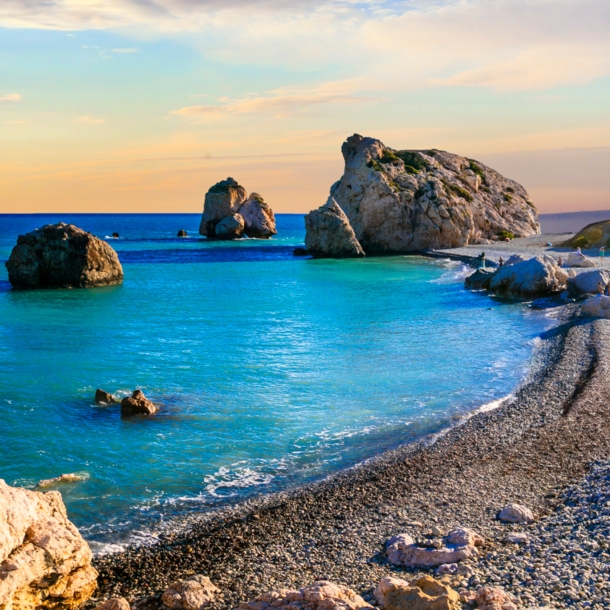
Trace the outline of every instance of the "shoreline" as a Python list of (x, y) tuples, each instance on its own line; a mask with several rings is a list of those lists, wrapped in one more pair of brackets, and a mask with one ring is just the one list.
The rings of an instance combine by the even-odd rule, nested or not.
[[(380, 454), (356, 466), (300, 488), (250, 500), (238, 506), (194, 517), (184, 532), (161, 535), (157, 544), (96, 557), (94, 564), (100, 572), (99, 589), (89, 607), (108, 597), (120, 595), (132, 600), (152, 595), (143, 605), (157, 608), (160, 594), (171, 581), (196, 573), (207, 574), (222, 592), (209, 608), (216, 610), (231, 608), (272, 589), (301, 587), (323, 578), (344, 584), (368, 598), (373, 587), (384, 576), (406, 572), (388, 565), (381, 555), (386, 539), (401, 532), (416, 534), (434, 526), (446, 531), (456, 526), (472, 527), (488, 539), (486, 550), (502, 547), (502, 538), (515, 527), (499, 523), (494, 516), (508, 502), (526, 503), (539, 516), (548, 515), (559, 504), (562, 491), (585, 475), (591, 462), (609, 455), (610, 430), (604, 430), (603, 415), (608, 396), (602, 380), (610, 359), (603, 337), (610, 337), (610, 321), (584, 321), (574, 318), (573, 306), (562, 306), (560, 326), (543, 334), (542, 344), (533, 354), (529, 372), (513, 396), (495, 409), (476, 411), (440, 433)], [(443, 253), (439, 258), (452, 258)]]

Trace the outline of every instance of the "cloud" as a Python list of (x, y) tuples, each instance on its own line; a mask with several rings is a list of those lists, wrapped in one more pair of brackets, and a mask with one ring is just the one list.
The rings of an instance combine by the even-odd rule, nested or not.
[(18, 101), (16, 102), (22, 101), (22, 99), (21, 95), (17, 94), (7, 94), (3, 96), (0, 96), (0, 102), (5, 101)]
[(137, 53), (139, 49), (133, 48), (113, 48), (112, 51), (113, 53), (124, 54), (128, 54)]
[(90, 125), (94, 125), (101, 124), (105, 122), (105, 120), (100, 118), (95, 118), (91, 116), (83, 116), (76, 119), (76, 123)]

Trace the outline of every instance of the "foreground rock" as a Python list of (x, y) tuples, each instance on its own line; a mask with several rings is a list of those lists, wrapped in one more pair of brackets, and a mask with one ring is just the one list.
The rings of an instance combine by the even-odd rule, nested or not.
[(417, 151), (411, 150), (393, 150), (374, 138), (352, 135), (341, 147), (346, 166), (342, 178), (332, 186), (330, 194), (346, 215), (358, 241), (366, 252), (410, 252), (430, 248), (450, 248), (501, 239), (509, 236), (524, 237), (540, 232), (537, 213), (524, 187), (478, 162), (453, 154), (436, 150)]
[(517, 606), (513, 597), (509, 595), (501, 589), (496, 587), (481, 587), (476, 594), (475, 602), (478, 609), (483, 610), (517, 610)]
[(601, 283), (602, 291), (610, 280), (610, 277), (606, 271), (598, 270), (593, 270), (574, 275), (573, 277), (569, 277), (567, 283), (568, 295), (573, 298), (579, 298), (588, 295), (595, 295), (599, 293)]
[(68, 518), (60, 493), (56, 491), (42, 493), (9, 486), (0, 479), (0, 608), (13, 610), (74, 608), (88, 600), (97, 586), (97, 572), (91, 565), (92, 554), (88, 545)]
[(209, 605), (220, 590), (212, 583), (208, 577), (201, 575), (194, 575), (184, 580), (180, 580), (172, 583), (162, 596), (162, 601), (164, 606), (173, 610), (200, 610)]
[(123, 270), (116, 253), (106, 242), (71, 224), (58, 223), (54, 225), (48, 225), (19, 237), (6, 264), (10, 282), (13, 286), (27, 288), (56, 287), (89, 287), (119, 284), (123, 281)]
[(305, 218), (306, 234), (305, 243), (307, 251), (315, 257), (346, 258), (361, 257), (365, 254), (345, 214), (335, 200), (331, 197), (324, 206), (310, 212)]
[(113, 395), (100, 389), (97, 389), (95, 395), (95, 402), (99, 404), (115, 404), (119, 402)]
[(504, 507), (498, 515), (498, 520), (509, 523), (526, 524), (533, 523), (534, 519), (532, 511), (528, 508), (519, 504), (511, 503)]
[(410, 582), (390, 577), (384, 578), (374, 590), (374, 595), (378, 602), (380, 607), (386, 610), (456, 610), (461, 608), (459, 593), (429, 576), (424, 576)]
[(294, 610), (298, 609), (317, 610), (355, 610), (362, 609), (373, 610), (373, 608), (358, 595), (347, 587), (327, 581), (318, 581), (299, 590), (292, 590), (282, 589), (262, 595), (250, 602), (239, 604), (239, 610), (265, 610), (270, 607), (280, 610)]
[(268, 238), (277, 233), (275, 218), (272, 210), (259, 194), (253, 192), (248, 198), (246, 190), (231, 177), (212, 186), (205, 197), (204, 209), (200, 224), (199, 233), (212, 239), (235, 239), (245, 236), (259, 238)]
[(141, 390), (135, 390), (131, 397), (126, 397), (121, 400), (121, 415), (127, 416), (140, 414), (151, 415), (157, 412), (158, 408), (151, 401), (146, 398)]
[(489, 290), (492, 278), (496, 272), (495, 270), (485, 269), (477, 269), (474, 273), (465, 279), (465, 287), (470, 290)]
[(602, 295), (591, 297), (585, 300), (581, 307), (581, 316), (585, 317), (610, 319), (610, 297)]
[(581, 253), (577, 252), (573, 252), (568, 255), (567, 266), (570, 267), (576, 267), (585, 268), (594, 267), (595, 265), (594, 261), (590, 259)]
[(125, 598), (119, 597), (109, 599), (98, 605), (94, 610), (130, 610), (130, 604)]
[(434, 567), (442, 565), (455, 563), (478, 555), (477, 547), (481, 546), (484, 542), (483, 538), (471, 530), (464, 528), (459, 528), (450, 532), (441, 543), (440, 539), (427, 546), (417, 544), (412, 537), (406, 534), (400, 534), (390, 539), (387, 544), (386, 552), (389, 563), (409, 567)]
[(536, 298), (559, 293), (566, 288), (568, 276), (557, 264), (552, 257), (538, 257), (499, 268), (490, 280), (490, 289), (495, 295), (512, 298)]

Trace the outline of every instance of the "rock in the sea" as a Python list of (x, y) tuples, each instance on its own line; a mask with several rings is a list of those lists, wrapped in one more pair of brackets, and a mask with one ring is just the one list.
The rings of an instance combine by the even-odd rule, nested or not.
[(194, 575), (185, 579), (174, 582), (167, 588), (161, 598), (164, 606), (173, 610), (200, 610), (209, 605), (220, 590), (213, 584), (209, 578), (203, 575)]
[(517, 610), (516, 600), (500, 588), (486, 586), (478, 589), (476, 593), (475, 603), (477, 608), (480, 610)]
[(347, 216), (356, 238), (366, 252), (410, 252), (430, 248), (445, 248), (458, 247), (473, 243), (482, 243), (506, 234), (524, 237), (540, 232), (537, 213), (524, 187), (479, 162), (439, 150), (393, 150), (374, 138), (353, 135), (341, 146), (346, 168), (341, 179), (331, 187), (330, 194)]
[(532, 511), (528, 508), (522, 505), (514, 503), (510, 503), (502, 509), (502, 510), (498, 515), (498, 519), (504, 522), (523, 524), (528, 524), (534, 522), (534, 517)]
[(568, 254), (567, 266), (572, 267), (579, 267), (583, 268), (594, 267), (595, 265), (594, 261), (590, 259), (583, 254), (578, 252), (573, 252)]
[(246, 200), (247, 196), (246, 190), (233, 179), (230, 177), (225, 180), (219, 182), (210, 188), (205, 197), (204, 209), (200, 224), (199, 233), (210, 238), (216, 237), (216, 225), (222, 220), (236, 213), (241, 205)]
[(115, 404), (119, 402), (113, 395), (100, 389), (97, 389), (95, 395), (95, 402), (99, 404)]
[(610, 319), (610, 297), (602, 295), (596, 295), (598, 296), (590, 297), (584, 301), (581, 307), (581, 316), (586, 317)]
[(177, 236), (178, 237), (188, 237), (188, 234), (186, 230), (182, 229), (178, 231)]
[(106, 242), (71, 224), (58, 223), (54, 225), (47, 225), (19, 237), (6, 264), (10, 283), (16, 287), (34, 288), (49, 287), (91, 287), (118, 284), (123, 281), (123, 270), (116, 253)]
[(293, 255), (296, 256), (306, 256), (309, 254), (306, 249), (307, 248), (298, 247), (293, 250)]
[(610, 281), (610, 277), (606, 271), (600, 270), (593, 270), (575, 274), (574, 277), (569, 277), (567, 281), (568, 295), (572, 298), (578, 298), (587, 295), (593, 295), (598, 294), (598, 286), (601, 281), (603, 288)]
[(258, 193), (251, 193), (245, 202), (239, 207), (239, 214), (243, 217), (245, 225), (245, 234), (251, 238), (261, 238), (265, 239), (277, 234), (275, 217), (270, 207)]
[(470, 290), (489, 290), (490, 286), (491, 280), (496, 271), (489, 269), (477, 269), (474, 273), (466, 278), (464, 283), (466, 288)]
[(412, 537), (406, 534), (401, 534), (393, 537), (387, 542), (386, 551), (389, 562), (395, 565), (400, 565), (408, 567), (434, 567), (458, 562), (478, 555), (478, 547), (484, 544), (484, 539), (471, 529), (459, 528), (451, 531), (437, 549), (433, 546), (421, 546), (415, 543)]
[(236, 239), (241, 237), (244, 235), (245, 225), (243, 217), (239, 214), (233, 214), (222, 219), (215, 227), (215, 236), (220, 239)]
[(281, 610), (357, 610), (361, 609), (374, 610), (372, 606), (350, 589), (342, 585), (338, 585), (328, 581), (318, 581), (299, 590), (282, 589), (261, 595), (252, 601), (240, 604), (237, 610), (265, 610), (269, 608)]
[(307, 251), (315, 257), (342, 258), (360, 257), (364, 256), (364, 251), (358, 241), (346, 215), (334, 199), (330, 197), (326, 204), (317, 209), (310, 212), (305, 218), (306, 234), (305, 243)]
[(156, 413), (158, 409), (150, 400), (146, 398), (141, 390), (135, 390), (130, 397), (126, 397), (121, 400), (121, 414), (126, 416), (140, 414), (150, 415)]
[(459, 594), (454, 590), (431, 577), (426, 575), (408, 582), (398, 578), (388, 577), (382, 579), (374, 591), (374, 595), (380, 607), (386, 610), (456, 610), (461, 607)]
[(97, 587), (97, 571), (91, 566), (92, 552), (76, 528), (68, 519), (60, 493), (56, 491), (42, 493), (9, 486), (0, 479), (0, 608), (12, 610), (72, 609), (87, 601)]
[(130, 610), (130, 604), (126, 599), (121, 597), (111, 598), (107, 600), (96, 606), (95, 610)]
[(551, 257), (544, 256), (534, 258), (499, 268), (494, 274), (490, 282), (490, 290), (498, 296), (521, 299), (533, 299), (558, 293), (565, 289), (568, 276)]
[(81, 474), (75, 473), (66, 473), (49, 479), (45, 479), (38, 482), (36, 486), (38, 488), (43, 488), (53, 486), (58, 484), (67, 483), (73, 483), (82, 481), (88, 478), (88, 473)]

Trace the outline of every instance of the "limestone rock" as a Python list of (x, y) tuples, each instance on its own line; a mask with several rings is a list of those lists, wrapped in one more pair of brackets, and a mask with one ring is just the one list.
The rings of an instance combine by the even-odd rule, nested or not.
[(17, 244), (13, 249), (6, 265), (11, 284), (16, 287), (34, 288), (51, 287), (91, 287), (118, 284), (123, 281), (123, 270), (116, 253), (106, 242), (71, 224), (60, 223), (53, 225), (46, 225), (39, 229), (18, 237)]
[(158, 409), (152, 402), (146, 398), (141, 390), (135, 390), (132, 394), (132, 396), (123, 398), (121, 402), (121, 414), (126, 416), (140, 414), (150, 415), (156, 413)]
[(607, 247), (610, 243), (610, 220), (596, 222), (588, 225), (572, 237), (566, 242), (560, 245), (567, 247), (575, 247), (592, 248)]
[(567, 266), (572, 267), (583, 267), (585, 268), (590, 267), (594, 267), (595, 265), (594, 261), (588, 258), (581, 253), (577, 252), (573, 252), (568, 254)]
[(534, 517), (532, 511), (527, 507), (515, 503), (511, 503), (504, 507), (498, 515), (498, 519), (504, 522), (523, 524), (528, 524), (534, 522)]
[(501, 589), (487, 586), (477, 589), (475, 601), (476, 607), (480, 610), (518, 610), (514, 598)]
[(386, 610), (456, 610), (461, 607), (459, 594), (449, 587), (426, 575), (414, 580), (409, 583), (401, 579), (387, 577), (382, 580), (373, 592), (380, 606)]
[(240, 604), (237, 610), (265, 610), (269, 607), (280, 610), (357, 610), (361, 609), (374, 610), (372, 606), (365, 602), (362, 598), (347, 587), (327, 581), (318, 581), (299, 590), (282, 589), (259, 596), (255, 600)]
[(247, 195), (246, 190), (233, 179), (229, 176), (226, 180), (219, 182), (210, 188), (205, 197), (204, 208), (200, 224), (199, 233), (210, 238), (216, 237), (216, 225), (225, 218), (231, 216), (237, 212), (242, 203), (246, 201)]
[(601, 281), (604, 287), (610, 281), (610, 277), (606, 271), (598, 270), (594, 270), (576, 274), (573, 277), (569, 277), (567, 281), (568, 295), (573, 298), (578, 298), (587, 295), (587, 294), (592, 295), (598, 294), (598, 285)]
[(72, 609), (88, 600), (96, 588), (97, 571), (91, 566), (92, 553), (88, 545), (68, 518), (60, 493), (56, 491), (42, 493), (9, 486), (0, 479), (0, 607), (7, 610)]
[(496, 271), (487, 269), (477, 269), (474, 273), (466, 278), (464, 283), (466, 288), (470, 290), (489, 290), (490, 286), (491, 280)]
[(200, 610), (208, 606), (220, 590), (212, 583), (208, 577), (201, 575), (194, 575), (186, 579), (177, 581), (171, 584), (162, 596), (162, 601), (165, 606), (173, 610)]
[(519, 254), (512, 254), (506, 262), (505, 260), (504, 266), (510, 266), (524, 261), (527, 260), (523, 255)]
[(490, 280), (490, 289), (495, 295), (512, 298), (535, 298), (551, 295), (560, 292), (566, 288), (567, 276), (557, 265), (551, 257), (544, 256), (534, 258), (507, 266), (500, 267)]
[(125, 598), (119, 597), (117, 598), (112, 598), (105, 601), (98, 605), (94, 610), (130, 610), (130, 604)]
[(73, 483), (82, 481), (88, 479), (88, 474), (66, 473), (49, 479), (45, 479), (38, 482), (36, 486), (37, 488), (41, 488), (50, 487), (58, 484), (67, 483)]
[(523, 532), (515, 532), (509, 534), (505, 537), (505, 541), (512, 544), (524, 544), (528, 541), (528, 537), (527, 533)]
[(248, 198), (239, 208), (239, 214), (243, 217), (245, 225), (245, 234), (251, 238), (268, 238), (273, 235), (277, 234), (275, 217), (270, 207), (258, 193), (251, 193)]
[(386, 551), (389, 562), (395, 565), (402, 565), (408, 567), (433, 567), (458, 562), (478, 555), (477, 547), (483, 545), (484, 539), (471, 529), (459, 528), (450, 532), (444, 539), (444, 544), (439, 548), (419, 546), (408, 534), (401, 534), (392, 538), (387, 542)]
[(325, 205), (316, 210), (311, 211), (305, 218), (306, 234), (305, 243), (307, 251), (315, 257), (344, 258), (364, 256), (364, 252), (356, 237), (347, 217), (334, 199), (330, 197)]
[(330, 194), (347, 216), (356, 238), (366, 252), (408, 252), (431, 248), (445, 248), (458, 247), (473, 243), (483, 243), (509, 232), (521, 238), (540, 232), (537, 214), (524, 187), (480, 163), (454, 154), (436, 150), (396, 150), (386, 147), (381, 141), (356, 134), (348, 138), (341, 148), (345, 163), (344, 175), (331, 188)]
[(233, 214), (222, 219), (215, 227), (215, 237), (222, 239), (235, 239), (244, 236), (245, 224), (243, 217), (239, 214)]
[(181, 238), (188, 237), (188, 234), (186, 230), (182, 229), (178, 231), (177, 236)]
[(610, 319), (610, 297), (602, 295), (596, 295), (598, 296), (590, 297), (585, 300), (581, 307), (581, 316), (585, 317), (602, 318)]
[(95, 402), (99, 404), (115, 404), (119, 402), (113, 395), (104, 391), (100, 389), (97, 389), (95, 395)]

